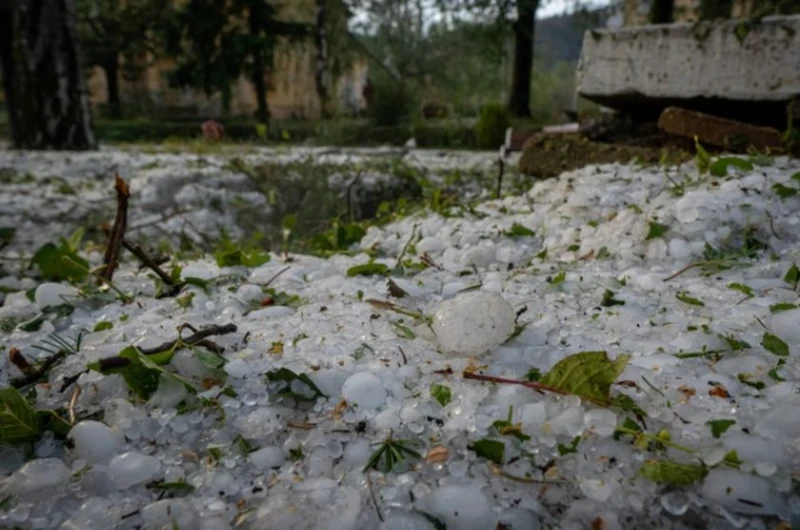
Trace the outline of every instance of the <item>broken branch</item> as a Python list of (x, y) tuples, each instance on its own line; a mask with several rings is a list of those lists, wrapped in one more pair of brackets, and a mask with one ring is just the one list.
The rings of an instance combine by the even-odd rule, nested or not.
[(119, 262), (120, 247), (122, 246), (127, 224), (128, 201), (130, 193), (127, 183), (115, 171), (115, 187), (117, 198), (117, 212), (114, 224), (108, 234), (108, 239), (104, 256), (104, 269), (98, 274), (103, 281), (111, 282), (115, 270), (118, 266)]

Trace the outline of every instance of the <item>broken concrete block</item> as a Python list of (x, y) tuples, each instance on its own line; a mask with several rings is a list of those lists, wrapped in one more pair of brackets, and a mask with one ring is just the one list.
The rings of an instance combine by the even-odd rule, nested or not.
[(739, 20), (630, 27), (614, 30), (590, 30), (585, 35), (577, 71), (577, 83), (580, 96), (615, 109), (649, 114), (654, 119), (666, 106), (675, 105), (748, 121), (753, 117), (766, 124), (770, 120), (786, 120), (786, 104), (800, 94), (800, 15), (780, 17), (765, 17), (758, 22)]
[(761, 149), (768, 147), (772, 148), (781, 146), (782, 134), (774, 128), (757, 126), (704, 113), (673, 107), (669, 107), (662, 112), (658, 124), (660, 129), (669, 133), (689, 138), (697, 137), (701, 143), (731, 150), (744, 151), (751, 146)]

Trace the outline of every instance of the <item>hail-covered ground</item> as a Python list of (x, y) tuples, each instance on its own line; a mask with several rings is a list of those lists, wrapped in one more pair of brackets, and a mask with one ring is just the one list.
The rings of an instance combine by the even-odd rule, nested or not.
[[(172, 296), (127, 252), (111, 289), (98, 287), (91, 276), (72, 282), (42, 281), (41, 260), (28, 268), (31, 254), (49, 241), (61, 250), (92, 207), (100, 220), (114, 221), (113, 169), (131, 184), (129, 239), (236, 228), (226, 206), (235, 199), (269, 208), (269, 201), (243, 186), (222, 155), (147, 154), (109, 150), (92, 154), (1, 153), (0, 225), (5, 229), (0, 383), (0, 527), (32, 529), (437, 529), (791, 528), (800, 525), (800, 299), (800, 162), (786, 158), (722, 160), (701, 171), (694, 163), (671, 169), (618, 165), (591, 167), (530, 185), (529, 191), (454, 211), (422, 212), (369, 230), (347, 251), (320, 257), (279, 253), (246, 266), (221, 266), (214, 256), (166, 261), (161, 267), (188, 283)], [(410, 154), (413, 164), (492, 167), (493, 155)], [(103, 247), (78, 244), (71, 263), (85, 259), (91, 269), (102, 264)], [(55, 355), (59, 358), (31, 385), (21, 380)], [(296, 156), (291, 152), (249, 155), (271, 159)], [(185, 340), (204, 330), (213, 333), (202, 340)]]

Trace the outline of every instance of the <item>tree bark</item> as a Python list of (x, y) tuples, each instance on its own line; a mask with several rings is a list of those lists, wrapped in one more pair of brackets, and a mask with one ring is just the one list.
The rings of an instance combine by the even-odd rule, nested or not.
[(650, 22), (653, 24), (668, 24), (673, 22), (674, 16), (674, 0), (654, 0), (654, 1), (651, 7), (650, 16)]
[(512, 114), (517, 117), (530, 117), (530, 91), (534, 51), (535, 17), (538, 6), (540, 0), (517, 0), (517, 19), (514, 24), (515, 49), (511, 89), (509, 101), (509, 108)]
[(9, 113), (12, 126), (12, 144), (14, 148), (25, 149), (89, 150), (98, 147), (92, 130), (88, 93), (77, 36), (74, 0), (17, 0), (15, 4), (14, 60), (13, 95), (14, 104)]
[(326, 26), (327, 20), (327, 0), (316, 0), (316, 9), (315, 40), (316, 52), (315, 75), (315, 82), (321, 108), (321, 118), (326, 119), (331, 116), (330, 107), (330, 91), (328, 69), (329, 69), (328, 48), (328, 43)]
[[(252, 82), (255, 88), (257, 103), (257, 121), (268, 126), (270, 116), (267, 98), (267, 88), (264, 80), (265, 64), (263, 52), (260, 48), (256, 47), (253, 52), (253, 63)], [(249, 12), (249, 27), (251, 34), (255, 39), (259, 33), (258, 23), (255, 12), (251, 9)]]
[[(13, 102), (13, 82), (14, 72), (13, 49), (13, 16), (12, 5), (0, 6), (0, 67), (2, 68), (3, 80), (3, 87), (6, 105), (8, 112), (14, 107)], [(13, 136), (13, 124), (9, 122), (9, 131), (11, 136)]]
[(119, 57), (113, 54), (102, 66), (106, 77), (107, 87), (107, 100), (109, 116), (112, 119), (121, 119), (122, 116), (119, 92)]

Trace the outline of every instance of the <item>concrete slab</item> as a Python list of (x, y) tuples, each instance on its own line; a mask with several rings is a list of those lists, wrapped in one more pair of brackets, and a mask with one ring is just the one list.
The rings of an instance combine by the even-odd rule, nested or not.
[(762, 123), (786, 116), (786, 103), (800, 96), (800, 15), (784, 17), (766, 17), (757, 22), (738, 20), (631, 27), (618, 30), (591, 30), (586, 33), (577, 70), (577, 89), (583, 97), (611, 108), (658, 113), (668, 106), (675, 105), (747, 121), (754, 117)]

